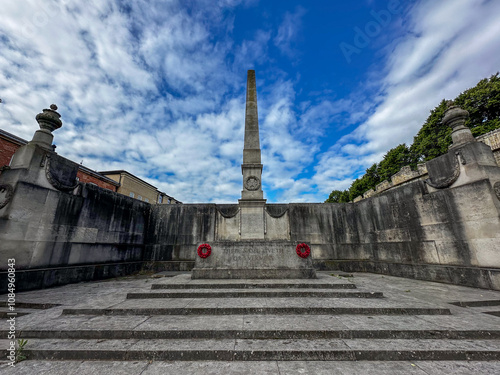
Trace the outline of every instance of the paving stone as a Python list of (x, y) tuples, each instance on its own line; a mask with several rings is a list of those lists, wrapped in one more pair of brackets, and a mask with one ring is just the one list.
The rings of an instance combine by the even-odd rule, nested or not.
[(84, 362), (79, 366), (75, 372), (75, 375), (94, 375), (98, 374), (121, 375), (139, 375), (143, 373), (149, 364), (146, 362), (133, 361), (121, 362), (110, 361), (112, 362)]
[(190, 283), (183, 284), (175, 283), (153, 284), (151, 287), (152, 290), (185, 289), (185, 290), (192, 289), (221, 289), (225, 290), (236, 289), (312, 289), (323, 289), (327, 290), (332, 289), (356, 289), (355, 285), (351, 283), (305, 283), (256, 283), (252, 282), (252, 283), (247, 282), (245, 283), (210, 284)]
[(146, 320), (138, 325), (133, 329), (137, 331), (150, 330), (208, 330), (238, 330), (242, 328), (243, 324), (243, 316), (219, 316), (208, 318), (201, 316), (155, 316)]
[(476, 374), (500, 374), (500, 362), (478, 362), (474, 361), (464, 362), (460, 362), (438, 361), (434, 362), (422, 361), (417, 361), (413, 363), (419, 368), (425, 371), (425, 373), (430, 375), (439, 374), (467, 375)]
[(279, 375), (278, 365), (276, 361), (266, 362), (210, 362), (205, 361), (201, 362), (154, 362), (140, 375), (162, 375), (166, 374), (185, 375), (194, 375), (198, 374), (211, 375), (231, 374), (232, 375), (246, 375), (250, 374), (261, 375)]
[(139, 340), (135, 339), (129, 340), (87, 340), (79, 339), (81, 340), (59, 339), (30, 339), (25, 348), (27, 350), (86, 350), (90, 349), (95, 350), (126, 350), (132, 348)]
[(220, 289), (216, 291), (199, 290), (160, 292), (132, 293), (127, 293), (127, 299), (142, 299), (165, 298), (252, 298), (256, 297), (277, 298), (297, 297), (298, 298), (383, 298), (382, 292), (352, 292), (309, 290), (286, 291), (275, 289), (261, 289), (245, 290), (237, 291)]
[(338, 374), (343, 375), (390, 375), (399, 374), (430, 375), (416, 366), (412, 366), (411, 362), (338, 362), (298, 361), (296, 362), (278, 362), (279, 372), (280, 375), (294, 375), (303, 374), (326, 375)]
[[(462, 373), (497, 373), (500, 353), (500, 317), (485, 314), (480, 310), (493, 311), (494, 306), (467, 308), (449, 304), (451, 302), (500, 300), (500, 292), (369, 274), (353, 274), (349, 281), (359, 295), (383, 293), (384, 298), (335, 298), (335, 293), (352, 293), (352, 291), (333, 290), (332, 284), (342, 287), (346, 280), (318, 272), (318, 280), (212, 280), (208, 281), (192, 280), (185, 273), (171, 278), (127, 279), (85, 283), (38, 291), (18, 293), (19, 301), (39, 304), (48, 303), (61, 305), (18, 317), (19, 336), (28, 338), (27, 353), (31, 352), (40, 358), (46, 357), (87, 360), (65, 362), (69, 367), (62, 372), (57, 361), (28, 360), (20, 363), (18, 373), (110, 373), (139, 374), (170, 373), (180, 374), (212, 373), (327, 374)], [(163, 290), (179, 298), (159, 298), (127, 299), (127, 295), (134, 293), (149, 296), (162, 290), (150, 289), (155, 284), (177, 286)], [(201, 315), (158, 315), (160, 309), (185, 309), (176, 312)], [(449, 311), (452, 315), (422, 315), (422, 311)], [(110, 310), (129, 309), (126, 315), (104, 315)], [(88, 315), (60, 315), (64, 309), (84, 312)], [(142, 360), (175, 359), (179, 361), (149, 363)], [(92, 358), (105, 360), (101, 362), (88, 361)], [(338, 309), (337, 313), (319, 309)]]
[(0, 373), (16, 375), (25, 375), (29, 374), (38, 375), (96, 375), (100, 374), (121, 375), (139, 375), (149, 366), (148, 362), (135, 362), (131, 361), (125, 362), (121, 362), (111, 361), (107, 362), (97, 361), (93, 362), (87, 361), (23, 361), (16, 364), (14, 368), (4, 368), (0, 367)]
[(26, 375), (30, 374), (37, 375), (66, 375), (77, 374), (77, 369), (82, 363), (82, 361), (31, 361), (27, 360), (15, 364), (15, 367), (11, 367), (7, 365), (0, 366), (0, 374), (17, 375)]

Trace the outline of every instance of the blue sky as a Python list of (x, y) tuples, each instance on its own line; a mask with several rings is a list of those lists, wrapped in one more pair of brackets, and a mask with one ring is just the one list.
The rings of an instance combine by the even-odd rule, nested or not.
[(33, 116), (52, 103), (58, 104), (64, 125), (54, 133), (58, 154), (97, 170), (126, 169), (183, 202), (236, 202), (241, 193), (242, 179), (240, 166), (242, 159), (246, 70), (256, 69), (262, 154), (264, 196), (271, 202), (323, 202), (332, 189), (344, 189), (370, 165), (379, 161), (386, 151), (403, 142), (410, 143), (429, 113), (443, 98), (450, 99), (500, 69), (500, 2), (492, 0), (351, 1), (167, 0), (163, 1), (129, 0), (20, 0), (3, 2), (0, 29), (0, 128), (30, 140), (37, 126)]

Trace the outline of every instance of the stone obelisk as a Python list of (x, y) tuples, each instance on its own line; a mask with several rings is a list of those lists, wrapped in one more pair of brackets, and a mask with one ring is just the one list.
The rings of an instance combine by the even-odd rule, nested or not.
[(262, 172), (261, 155), (259, 135), (259, 129), (257, 103), (257, 96), (255, 70), (249, 70), (247, 74), (247, 84), (246, 103), (244, 144), (242, 169), (243, 181), (243, 187), (241, 199), (239, 201), (241, 213), (241, 239), (264, 239), (265, 234), (264, 223), (264, 209), (266, 200), (263, 199), (262, 182)]
[[(223, 212), (223, 207), (216, 208), (216, 226), (214, 240), (211, 244), (200, 244), (191, 276), (194, 279), (276, 279), (317, 278), (309, 253), (305, 256), (297, 251), (300, 240), (290, 241), (290, 226), (288, 208), (280, 208), (280, 213), (276, 215), (276, 208), (268, 212), (269, 206), (263, 197), (261, 151), (260, 147), (255, 70), (249, 70), (247, 74), (247, 85), (244, 144), (242, 169), (243, 181), (243, 190), (237, 206)], [(199, 254), (203, 249), (206, 253)]]

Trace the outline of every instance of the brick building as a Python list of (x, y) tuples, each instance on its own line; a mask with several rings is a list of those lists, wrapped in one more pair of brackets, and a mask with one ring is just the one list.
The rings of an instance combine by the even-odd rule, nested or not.
[(7, 132), (1, 129), (0, 130), (0, 168), (4, 166), (9, 165), (12, 156), (19, 148), (27, 143), (27, 141), (14, 135)]
[[(94, 171), (80, 164), (77, 176), (80, 181), (86, 183), (91, 183), (103, 188), (117, 192), (149, 203), (170, 204), (180, 204), (181, 202), (163, 192), (160, 191), (154, 186), (124, 170), (99, 172)], [(0, 129), (0, 168), (9, 165), (13, 154), (22, 146), (28, 143), (28, 141)]]
[[(13, 154), (22, 146), (26, 145), (28, 141), (16, 136), (1, 129), (0, 130), (0, 168), (9, 165)], [(119, 183), (88, 168), (80, 164), (77, 176), (81, 182), (92, 183), (100, 187), (117, 192), (119, 187)]]
[(115, 170), (113, 171), (100, 171), (99, 173), (119, 183), (119, 187), (117, 192), (146, 202), (162, 204), (179, 204), (182, 203), (160, 191), (154, 186), (132, 174), (124, 170)]

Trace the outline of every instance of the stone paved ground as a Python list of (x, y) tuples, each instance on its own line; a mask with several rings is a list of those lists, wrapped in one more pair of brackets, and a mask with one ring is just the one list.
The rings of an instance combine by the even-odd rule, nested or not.
[[(12, 368), (2, 363), (0, 373), (19, 374), (283, 374), (500, 374), (500, 317), (493, 314), (500, 312), (500, 292), (370, 274), (357, 273), (349, 277), (319, 273), (318, 280), (190, 280), (189, 274), (178, 274), (174, 277), (144, 276), (69, 285), (62, 287), (16, 294), (19, 310), (28, 314), (17, 317), (18, 335), (28, 338), (25, 354), (29, 357)], [(3, 348), (7, 345), (6, 319), (0, 328)]]

